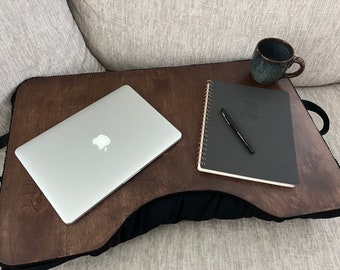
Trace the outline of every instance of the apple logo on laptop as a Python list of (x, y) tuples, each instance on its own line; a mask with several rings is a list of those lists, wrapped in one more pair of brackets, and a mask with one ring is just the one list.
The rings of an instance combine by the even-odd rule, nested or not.
[(99, 151), (104, 149), (105, 153), (107, 151), (107, 147), (111, 142), (110, 138), (108, 136), (101, 134), (100, 133), (97, 137), (93, 138), (92, 143), (92, 144), (97, 146)]

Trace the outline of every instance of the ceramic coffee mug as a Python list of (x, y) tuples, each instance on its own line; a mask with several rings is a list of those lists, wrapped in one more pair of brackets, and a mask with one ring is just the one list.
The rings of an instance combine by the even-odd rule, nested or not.
[[(262, 84), (269, 84), (275, 82), (284, 77), (289, 78), (295, 77), (301, 74), (305, 67), (304, 60), (301, 58), (294, 55), (294, 50), (290, 44), (283, 40), (275, 38), (267, 38), (259, 41), (255, 49), (252, 57), (251, 66), (251, 73), (254, 79), (258, 82)], [(294, 63), (297, 63), (300, 67), (297, 71), (290, 73), (286, 73), (287, 69)]]

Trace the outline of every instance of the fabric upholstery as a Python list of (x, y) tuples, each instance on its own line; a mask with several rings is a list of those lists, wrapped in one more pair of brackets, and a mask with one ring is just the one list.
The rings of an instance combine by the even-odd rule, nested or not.
[(304, 73), (293, 81), (296, 86), (313, 86), (340, 82), (340, 40), (340, 7), (331, 0), (244, 1), (234, 0), (223, 1), (193, 0), (175, 0), (171, 1), (145, 0), (134, 0), (130, 1), (118, 0), (113, 1), (85, 0), (68, 0), (72, 12), (89, 47), (94, 54), (107, 69), (114, 70), (120, 70), (166, 66), (171, 66), (247, 59), (251, 58), (253, 50), (260, 39), (273, 36), (287, 40), (296, 50), (296, 55), (300, 56), (306, 61), (306, 69)]
[(95, 72), (103, 70), (102, 66), (99, 63), (90, 53), (76, 24), (65, 0), (48, 1), (30, 0), (31, 1), (19, 0), (7, 0), (1, 1), (0, 14), (0, 76), (1, 80), (0, 89), (0, 105), (1, 109), (0, 120), (0, 135), (8, 131), (10, 118), (10, 97), (16, 87), (23, 81), (31, 77), (64, 74), (90, 72)]
[(284, 270), (288, 269), (297, 270), (337, 270), (340, 265), (339, 257), (336, 252), (340, 244), (340, 217), (328, 220), (299, 220), (285, 221), (281, 223), (269, 222), (252, 218), (234, 220), (211, 220), (198, 222), (184, 221), (177, 224), (165, 225), (158, 227), (146, 234), (114, 247), (97, 257), (85, 256), (66, 263), (57, 267), (56, 270), (82, 269), (114, 269), (118, 270), (133, 269), (147, 270), (152, 269), (163, 270), (185, 270), (189, 269), (206, 270)]

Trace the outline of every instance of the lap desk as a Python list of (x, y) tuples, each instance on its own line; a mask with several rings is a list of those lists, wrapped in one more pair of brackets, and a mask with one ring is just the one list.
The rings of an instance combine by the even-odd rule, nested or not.
[[(198, 172), (197, 167), (197, 159), (206, 81), (213, 79), (253, 86), (262, 87), (253, 80), (249, 72), (250, 61), (235, 62), (144, 70), (36, 78), (25, 81), (18, 88), (12, 122), (0, 198), (0, 262), (5, 266), (55, 265), (72, 258), (87, 254), (97, 255), (110, 247), (139, 235), (161, 224), (177, 222), (184, 219), (193, 220), (201, 220), (213, 218), (225, 218), (254, 217), (278, 221), (298, 217), (331, 217), (339, 215), (340, 197), (339, 167), (319, 133), (290, 81), (286, 78), (266, 87), (289, 91), (299, 178), (300, 183), (293, 189)], [(166, 118), (182, 132), (182, 139), (174, 146), (78, 221), (71, 225), (64, 224), (13, 153), (17, 147), (124, 84), (130, 85)]]

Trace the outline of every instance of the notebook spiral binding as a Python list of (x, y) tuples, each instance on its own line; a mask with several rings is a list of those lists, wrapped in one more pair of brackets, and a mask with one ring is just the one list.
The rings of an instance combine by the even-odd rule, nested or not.
[(213, 84), (212, 81), (208, 80), (206, 84), (206, 89), (203, 108), (203, 116), (201, 128), (201, 137), (199, 149), (199, 156), (198, 165), (199, 167), (203, 167), (205, 166), (207, 151), (207, 146), (208, 138), (209, 134), (208, 133), (209, 121), (211, 109), (211, 92), (213, 88)]

